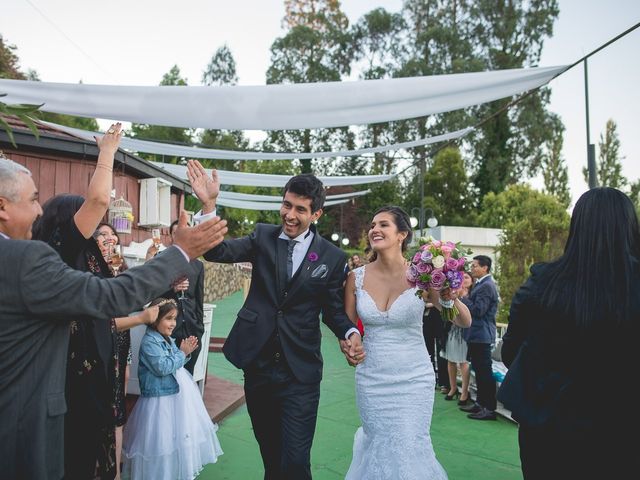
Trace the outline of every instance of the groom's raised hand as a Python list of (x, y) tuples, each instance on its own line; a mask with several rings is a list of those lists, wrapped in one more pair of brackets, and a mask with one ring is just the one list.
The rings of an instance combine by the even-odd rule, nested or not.
[(203, 205), (202, 211), (204, 215), (213, 211), (216, 207), (216, 203), (220, 190), (220, 181), (216, 170), (212, 168), (211, 176), (207, 175), (206, 171), (199, 161), (195, 160), (189, 160), (187, 166), (187, 175), (193, 190)]

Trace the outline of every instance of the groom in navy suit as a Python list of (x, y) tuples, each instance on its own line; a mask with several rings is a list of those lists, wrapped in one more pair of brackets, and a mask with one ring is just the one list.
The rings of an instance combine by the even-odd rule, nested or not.
[[(223, 348), (226, 358), (237, 367), (243, 369), (245, 378), (245, 396), (255, 435), (260, 447), (265, 470), (265, 479), (310, 479), (310, 451), (315, 430), (322, 374), (320, 315), (322, 311), (322, 320), (349, 349), (348, 356), (355, 364), (363, 359), (360, 334), (344, 312), (343, 287), (346, 254), (319, 235), (313, 224), (322, 214), (325, 193), (322, 183), (310, 173), (291, 177), (285, 188), (280, 213), (282, 225), (257, 224), (255, 230), (246, 237), (225, 241), (205, 254), (205, 260), (224, 263), (251, 262), (253, 266), (250, 291)], [(188, 167), (189, 178), (194, 191), (203, 203), (202, 218), (215, 211), (220, 182), (214, 169), (210, 178), (197, 161), (190, 161)]]

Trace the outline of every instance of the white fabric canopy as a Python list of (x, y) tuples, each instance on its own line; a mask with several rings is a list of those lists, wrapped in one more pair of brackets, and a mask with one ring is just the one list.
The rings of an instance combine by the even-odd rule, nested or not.
[[(217, 200), (217, 205), (225, 207), (252, 210), (263, 210), (276, 211), (281, 209), (282, 202), (257, 202), (237, 200), (225, 199), (219, 196)], [(324, 208), (329, 206), (348, 202), (350, 200), (346, 199), (347, 200), (341, 200), (325, 201)]]
[[(473, 127), (463, 129), (414, 141), (354, 150), (346, 150), (326, 152), (284, 153), (269, 153), (245, 151), (233, 151), (176, 145), (125, 137), (122, 137), (120, 146), (133, 152), (142, 152), (169, 156), (193, 158), (239, 160), (273, 160), (327, 158), (353, 156), (390, 151), (394, 151), (446, 141), (457, 139), (471, 132)], [(49, 122), (41, 122), (47, 125), (91, 141), (95, 135), (102, 135), (102, 133), (73, 128)]]
[[(264, 195), (244, 193), (238, 192), (220, 191), (218, 199), (247, 201), (260, 202), (282, 202), (282, 195), (279, 196), (275, 195)], [(365, 195), (371, 192), (371, 190), (365, 190), (363, 191), (359, 191), (342, 194), (332, 195), (326, 196), (325, 203), (331, 201), (344, 199), (349, 200), (352, 198)]]
[[(248, 186), (275, 187), (284, 187), (291, 176), (259, 173), (252, 173), (217, 170), (221, 184), (227, 185)], [(349, 176), (323, 176), (317, 177), (321, 180), (325, 187), (347, 185), (356, 185), (381, 182), (389, 180), (395, 177), (395, 174), (387, 175), (371, 175)], [(186, 166), (167, 163), (155, 162), (149, 162), (156, 166), (162, 168), (177, 177), (186, 181), (188, 180), (186, 173)], [(208, 175), (212, 169), (206, 169)]]
[(334, 127), (375, 123), (423, 116), (467, 107), (506, 97), (541, 86), (565, 70), (567, 66), (534, 68), (375, 80), (255, 86), (156, 86), (150, 87), (53, 83), (4, 79), (0, 80), (0, 93), (9, 94), (2, 100), (7, 103), (44, 104), (43, 110), (52, 112), (82, 116), (177, 127), (249, 130), (268, 130)]

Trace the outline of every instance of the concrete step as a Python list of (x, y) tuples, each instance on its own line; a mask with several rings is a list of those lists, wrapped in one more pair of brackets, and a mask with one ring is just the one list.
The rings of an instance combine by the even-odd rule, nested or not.
[(209, 352), (222, 352), (222, 348), (226, 339), (226, 337), (211, 337), (210, 339), (209, 348)]

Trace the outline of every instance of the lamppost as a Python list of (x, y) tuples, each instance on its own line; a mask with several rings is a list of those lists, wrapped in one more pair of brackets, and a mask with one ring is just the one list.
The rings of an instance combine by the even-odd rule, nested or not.
[[(427, 221), (426, 223), (429, 228), (434, 228), (438, 225), (438, 221), (434, 214), (433, 210), (429, 208), (423, 209), (414, 206), (411, 210), (411, 215), (410, 219), (411, 227), (414, 228), (419, 225), (419, 237), (422, 237), (424, 226), (424, 212), (427, 216)], [(414, 216), (414, 212), (418, 212), (419, 217)]]
[(350, 241), (348, 237), (344, 237), (342, 232), (339, 233), (333, 233), (331, 236), (331, 240), (335, 242), (339, 245), (345, 246), (349, 245)]

